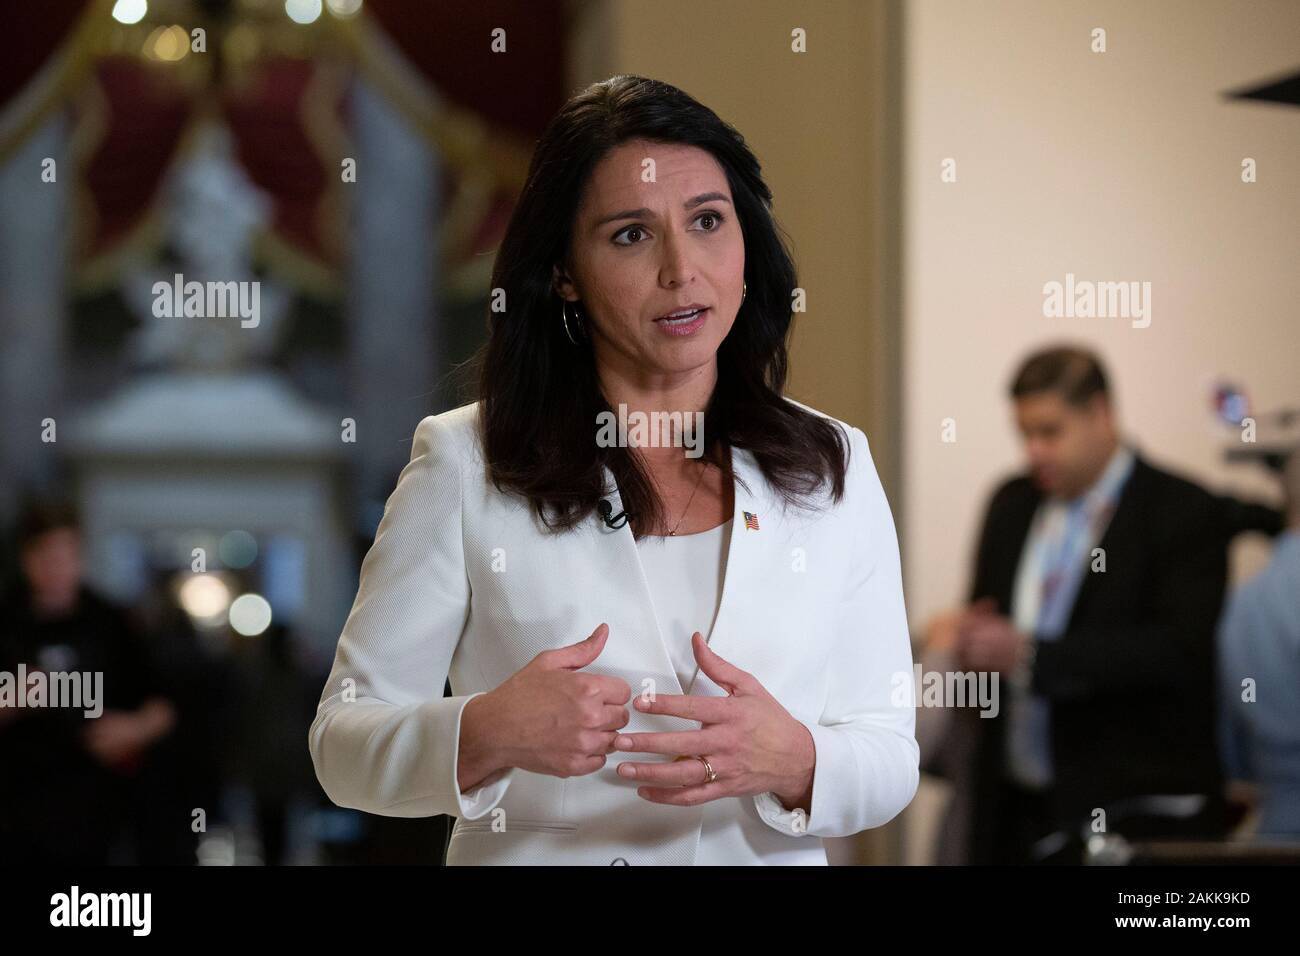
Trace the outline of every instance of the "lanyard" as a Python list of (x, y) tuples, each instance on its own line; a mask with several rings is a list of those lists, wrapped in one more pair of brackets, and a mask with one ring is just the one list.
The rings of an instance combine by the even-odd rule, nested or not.
[(1055, 608), (1055, 602), (1065, 596), (1062, 587), (1072, 571), (1079, 570), (1072, 564), (1082, 558), (1080, 540), (1083, 535), (1088, 535), (1088, 541), (1095, 541), (1114, 510), (1113, 502), (1082, 499), (1070, 504), (1064, 520), (1066, 527), (1058, 537), (1058, 544), (1048, 557), (1047, 552), (1051, 541), (1044, 541), (1041, 552), (1043, 556), (1039, 620), (1044, 621)]

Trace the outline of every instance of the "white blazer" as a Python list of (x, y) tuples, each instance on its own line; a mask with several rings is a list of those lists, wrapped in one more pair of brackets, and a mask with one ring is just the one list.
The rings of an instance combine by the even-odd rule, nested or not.
[[(423, 419), (415, 429), (411, 459), (402, 471), (361, 568), (359, 590), (340, 637), (336, 657), (308, 737), (318, 781), (335, 804), (393, 817), (455, 816), (446, 862), (456, 864), (827, 864), (823, 840), (884, 825), (906, 807), (917, 789), (919, 752), (914, 735), (913, 674), (894, 523), (862, 431), (847, 426), (851, 451), (844, 499), (817, 512), (795, 508), (785, 511), (748, 451), (734, 449), (735, 515), (721, 601), (709, 644), (720, 656), (752, 674), (812, 734), (817, 754), (810, 807), (786, 811), (772, 793), (724, 798), (690, 808), (651, 803), (615, 771), (621, 760), (669, 760), (665, 755), (615, 751), (598, 772), (564, 778), (509, 768), (462, 795), (456, 783), (460, 715), (469, 699), (498, 686), (540, 652), (582, 641), (603, 621), (611, 627), (605, 648), (587, 671), (620, 677), (639, 695), (649, 679), (663, 693), (726, 696), (702, 671), (684, 691), (661, 633), (630, 525), (612, 531), (595, 517), (570, 533), (545, 532), (524, 500), (498, 491), (486, 479), (474, 404)], [(627, 732), (698, 729), (696, 721), (638, 712), (629, 701)], [(707, 858), (696, 856), (706, 815), (723, 848)], [(758, 530), (746, 527), (745, 512), (757, 517)], [(448, 674), (454, 696), (442, 697)]]

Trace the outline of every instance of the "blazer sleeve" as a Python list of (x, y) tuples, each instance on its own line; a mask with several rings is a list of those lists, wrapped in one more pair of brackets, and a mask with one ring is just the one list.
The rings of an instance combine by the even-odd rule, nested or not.
[(449, 667), (470, 610), (470, 592), (463, 547), (461, 477), (455, 442), (445, 435), (436, 417), (428, 416), (416, 426), (411, 457), (388, 500), (373, 543), (362, 562), (358, 592), (339, 639), (334, 663), (309, 732), (309, 747), (317, 776), (328, 797), (337, 805), (393, 817), (421, 817), (446, 814), (473, 820), (488, 814), (502, 800), (517, 770), (500, 771), (462, 795), (457, 784), (461, 714), (475, 694), (442, 697)]
[(840, 837), (885, 824), (910, 804), (919, 784), (919, 749), (915, 736), (913, 660), (902, 589), (900, 559), (894, 522), (864, 434), (858, 428), (851, 428), (849, 473), (842, 513), (831, 518), (845, 523), (844, 536), (851, 543), (847, 588), (832, 641), (825, 707), (816, 725), (805, 722), (815, 743), (816, 759), (810, 807), (786, 810), (772, 792), (755, 795), (755, 804), (763, 821), (787, 835)]

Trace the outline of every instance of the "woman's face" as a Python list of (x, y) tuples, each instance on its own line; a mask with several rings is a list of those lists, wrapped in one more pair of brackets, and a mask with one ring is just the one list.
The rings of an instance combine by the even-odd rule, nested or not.
[[(556, 269), (556, 287), (563, 299), (579, 303), (584, 327), (592, 338), (598, 370), (648, 384), (667, 384), (696, 372), (715, 370), (717, 349), (731, 328), (741, 303), (744, 272), (744, 242), (724, 170), (709, 152), (693, 146), (632, 140), (612, 150), (598, 163), (586, 187), (575, 218), (568, 271)], [(667, 320), (663, 316), (698, 306), (703, 309), (683, 319)]]

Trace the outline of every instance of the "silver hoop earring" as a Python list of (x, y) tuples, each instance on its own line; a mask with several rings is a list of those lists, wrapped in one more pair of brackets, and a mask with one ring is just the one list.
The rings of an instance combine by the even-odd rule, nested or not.
[(744, 300), (747, 293), (747, 284), (742, 280), (742, 301), (741, 299), (742, 305)]
[[(567, 313), (567, 300), (561, 299), (561, 309), (563, 328), (567, 336), (573, 345), (579, 345), (573, 335), (568, 322)], [(575, 306), (575, 325), (577, 321), (576, 306)]]

